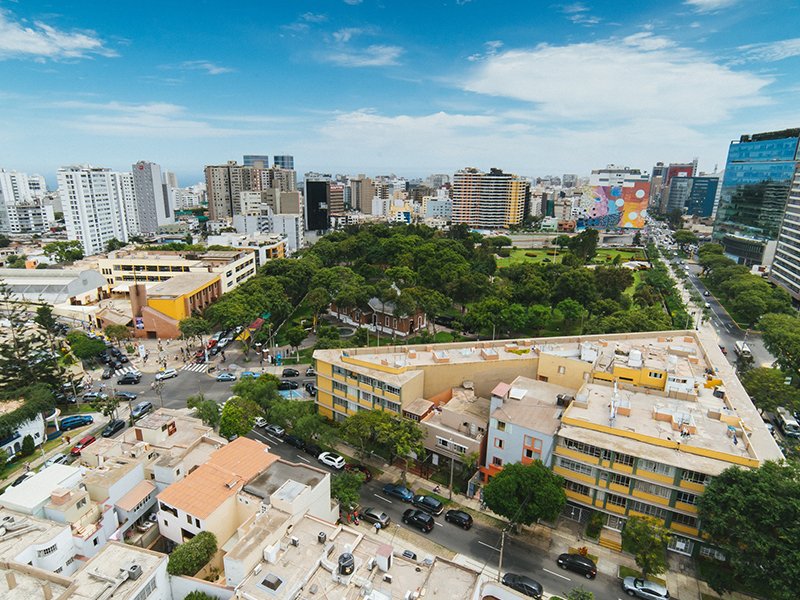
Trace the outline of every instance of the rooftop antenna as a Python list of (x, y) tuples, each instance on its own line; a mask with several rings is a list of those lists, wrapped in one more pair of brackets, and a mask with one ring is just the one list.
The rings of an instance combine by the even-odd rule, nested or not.
[(614, 391), (612, 397), (609, 422), (612, 427), (614, 426), (619, 398), (617, 381), (614, 379)]

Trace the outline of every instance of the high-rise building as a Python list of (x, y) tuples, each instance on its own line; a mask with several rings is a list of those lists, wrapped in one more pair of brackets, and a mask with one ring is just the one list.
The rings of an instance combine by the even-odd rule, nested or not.
[(324, 231), (328, 229), (330, 225), (328, 207), (329, 209), (329, 186), (331, 182), (331, 176), (328, 174), (306, 173), (304, 177), (305, 187), (305, 201), (304, 222), (307, 231)]
[(348, 185), (351, 191), (350, 195), (351, 207), (355, 210), (359, 211), (365, 214), (372, 214), (372, 201), (376, 194), (375, 187), (371, 179), (360, 173), (359, 175), (350, 179)]
[(113, 238), (126, 242), (128, 238), (125, 210), (125, 190), (132, 191), (132, 175), (128, 173), (116, 173), (106, 168), (94, 167), (88, 166), (70, 166), (59, 169), (57, 173), (58, 189), (64, 213), (68, 239), (80, 241), (85, 255), (97, 254), (104, 251), (106, 243)]
[(794, 300), (800, 300), (800, 167), (795, 172), (782, 224), (778, 238), (776, 251), (769, 278), (773, 282), (782, 287), (793, 296)]
[(427, 179), (427, 185), (435, 190), (445, 185), (450, 183), (450, 176), (447, 174), (430, 174)]
[(566, 188), (571, 188), (577, 185), (578, 178), (576, 174), (563, 174), (562, 179), (562, 186)]
[(209, 211), (209, 219), (218, 220), (231, 217), (238, 212), (239, 194), (242, 190), (243, 166), (238, 165), (236, 161), (229, 161), (224, 165), (216, 165), (206, 166), (205, 173)]
[(674, 211), (683, 212), (688, 200), (690, 187), (691, 178), (684, 176), (675, 176), (670, 181), (668, 188), (666, 201), (664, 204), (664, 212), (667, 214), (673, 213)]
[(719, 186), (719, 178), (714, 176), (701, 175), (689, 178), (689, 190), (685, 205), (686, 210), (686, 214), (701, 217), (710, 217), (712, 216)]
[(730, 144), (715, 223), (713, 237), (722, 244), (727, 255), (741, 264), (750, 265), (762, 264), (768, 242), (776, 240), (783, 220), (796, 167), (800, 164), (799, 148), (800, 128), (742, 136)]
[(265, 169), (269, 168), (269, 155), (243, 155), (243, 166), (248, 167), (256, 167), (261, 169)]
[(505, 173), (501, 169), (492, 168), (487, 174), (475, 168), (467, 168), (454, 173), (451, 195), (452, 201), (452, 224), (466, 224), (472, 227), (489, 229), (504, 228), (521, 223), (524, 217), (526, 192), (529, 182), (515, 174)]
[(132, 166), (133, 182), (140, 233), (155, 233), (160, 226), (174, 223), (174, 212), (170, 202), (170, 197), (159, 164), (144, 161), (140, 161)]
[(590, 178), (589, 185), (594, 186), (620, 186), (626, 183), (638, 181), (649, 181), (649, 177), (646, 173), (642, 173), (640, 169), (633, 169), (626, 166), (622, 167), (614, 165), (610, 165), (602, 169), (592, 170)]
[(273, 166), (279, 168), (285, 169), (294, 170), (294, 157), (291, 155), (274, 155), (274, 161)]
[(171, 171), (164, 171), (163, 174), (164, 183), (167, 185), (167, 189), (180, 187), (178, 185), (178, 181), (177, 177), (175, 173)]
[(0, 169), (0, 233), (8, 234), (41, 233), (54, 221), (53, 206), (44, 204), (43, 199), (47, 191), (43, 178), (39, 175), (30, 176), (25, 173)]

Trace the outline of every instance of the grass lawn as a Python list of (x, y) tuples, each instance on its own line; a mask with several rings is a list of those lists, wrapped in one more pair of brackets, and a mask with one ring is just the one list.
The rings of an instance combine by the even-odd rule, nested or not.
[[(285, 337), (285, 332), (294, 327), (310, 327), (313, 316), (310, 308), (305, 302), (301, 302), (287, 319), (276, 336), (276, 345), (281, 346), (287, 346), (289, 344)], [(306, 323), (302, 324), (305, 319)]]
[(632, 297), (634, 293), (636, 286), (641, 282), (643, 275), (643, 271), (634, 271), (633, 273), (634, 281), (633, 285), (627, 288), (624, 293), (630, 297)]
[[(537, 264), (545, 262), (560, 263), (564, 252), (559, 249), (556, 255), (555, 248), (550, 248), (546, 249), (512, 249), (510, 257), (497, 259), (497, 264), (500, 268), (514, 264), (529, 261), (533, 262)], [(593, 261), (594, 264), (604, 264), (611, 263), (618, 254), (624, 262), (634, 260), (647, 260), (643, 251), (618, 249), (599, 249)], [(544, 261), (546, 257), (549, 261)]]

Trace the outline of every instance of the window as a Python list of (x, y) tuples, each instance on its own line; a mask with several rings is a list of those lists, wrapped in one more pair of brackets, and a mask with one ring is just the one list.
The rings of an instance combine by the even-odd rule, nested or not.
[(566, 370), (564, 366), (559, 366), (558, 369), (558, 374), (562, 374), (561, 375), (565, 374)]
[(606, 502), (607, 506), (609, 504), (617, 506), (624, 507), (628, 504), (626, 498), (613, 494), (607, 494)]
[(192, 516), (188, 514), (187, 513), (186, 518), (187, 522), (190, 524), (192, 524)]
[(720, 561), (725, 561), (726, 559), (725, 554), (715, 548), (708, 546), (702, 546), (699, 552), (700, 556), (714, 559)]
[(492, 462), (493, 465), (498, 466), (502, 466), (503, 462), (501, 458), (497, 457), (493, 457)]
[(558, 462), (561, 467), (580, 474), (591, 476), (593, 475), (594, 471), (592, 467), (575, 461), (559, 457)]
[(591, 489), (587, 486), (570, 481), (565, 481), (564, 487), (566, 489), (585, 496), (591, 496)]
[(77, 502), (76, 507), (79, 509), (86, 505), (87, 501), (86, 498), (82, 498)]
[(698, 496), (697, 495), (685, 492), (678, 492), (677, 495), (676, 500), (683, 503), (692, 505), (696, 505), (698, 500)]
[(386, 391), (387, 393), (391, 393), (399, 396), (400, 394), (400, 388), (394, 387), (396, 386), (387, 385), (386, 387)]
[(672, 522), (695, 528), (697, 527), (697, 518), (691, 516), (685, 515), (678, 513), (673, 513)]
[(401, 409), (401, 405), (397, 403), (386, 400), (386, 409), (394, 412), (399, 413)]
[(498, 420), (497, 423), (497, 427), (498, 431), (504, 432), (506, 429), (506, 423)]
[(151, 579), (146, 585), (134, 598), (134, 600), (144, 600), (153, 593), (156, 589), (156, 579)]
[(333, 368), (333, 374), (336, 375), (346, 376), (347, 370), (339, 366), (334, 365)]
[(601, 449), (591, 445), (569, 439), (564, 439), (563, 444), (566, 448), (585, 454), (599, 458), (601, 455)]
[(636, 480), (636, 489), (644, 493), (665, 498), (669, 498), (671, 494), (671, 490), (662, 486), (661, 486), (647, 482)]
[(93, 540), (93, 545), (96, 546), (98, 545), (98, 539), (96, 536)]
[(707, 475), (697, 472), (685, 470), (682, 472), (681, 479), (684, 481), (705, 485), (709, 482), (709, 478)]
[(632, 467), (634, 463), (634, 458), (629, 455), (619, 453), (615, 453), (614, 458), (614, 462), (620, 464)]
[(74, 557), (69, 557), (66, 562), (66, 566), (67, 566), (71, 565), (74, 561)]
[(645, 459), (640, 459), (637, 464), (637, 468), (640, 472), (643, 470), (662, 475), (669, 476), (674, 476), (674, 467)]
[(660, 519), (665, 520), (668, 514), (666, 510), (641, 502), (635, 501), (631, 501), (630, 510)]
[(662, 374), (664, 373), (654, 372), (649, 372), (649, 377), (655, 379), (662, 379), (664, 375)]
[(495, 438), (494, 443), (494, 447), (502, 449), (504, 446), (504, 440), (500, 438)]
[(37, 557), (40, 558), (47, 556), (57, 551), (57, 544), (53, 544), (53, 545), (43, 549), (37, 551)]
[(347, 389), (346, 385), (342, 383), (337, 381), (333, 381), (333, 387), (334, 391), (337, 391), (342, 393), (346, 393)]
[(626, 487), (630, 487), (630, 481), (631, 481), (630, 477), (614, 473), (609, 473), (609, 481), (614, 484), (619, 485)]

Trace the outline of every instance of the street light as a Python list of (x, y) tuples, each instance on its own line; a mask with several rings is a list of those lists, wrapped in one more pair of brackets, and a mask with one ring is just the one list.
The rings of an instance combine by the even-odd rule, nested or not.
[[(452, 500), (453, 492), (453, 486), (454, 464), (454, 458), (452, 455), (450, 458), (450, 469), (449, 492), (449, 500)], [(449, 440), (451, 449), (453, 445), (453, 439), (451, 438)]]

